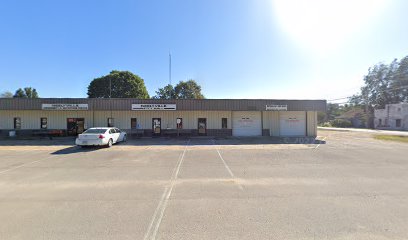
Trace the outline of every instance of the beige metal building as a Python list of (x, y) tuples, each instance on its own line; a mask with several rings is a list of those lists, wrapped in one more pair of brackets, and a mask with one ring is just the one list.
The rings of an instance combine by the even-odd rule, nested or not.
[(22, 135), (35, 133), (41, 131), (59, 131), (69, 135), (75, 135), (91, 127), (98, 127), (115, 126), (131, 134), (138, 134), (146, 136), (174, 134), (187, 135), (232, 136), (316, 136), (317, 126), (317, 111), (326, 111), (326, 100), (284, 100), (262, 99), (257, 100), (241, 99), (196, 99), (192, 100), (116, 99), (83, 99), (61, 98), (21, 99), (13, 98), (11, 99), (0, 99), (0, 135), (8, 135), (10, 131)]

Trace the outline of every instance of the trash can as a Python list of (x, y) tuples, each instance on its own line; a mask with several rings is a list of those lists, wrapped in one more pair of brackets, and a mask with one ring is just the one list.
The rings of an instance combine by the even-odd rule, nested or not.
[(9, 137), (15, 137), (16, 135), (16, 131), (9, 131)]

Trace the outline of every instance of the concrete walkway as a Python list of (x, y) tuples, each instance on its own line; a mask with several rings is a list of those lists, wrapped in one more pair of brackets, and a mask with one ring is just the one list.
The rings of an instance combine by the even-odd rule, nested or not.
[(393, 135), (408, 136), (408, 131), (402, 131), (384, 130), (365, 129), (353, 128), (342, 128), (324, 127), (318, 127), (318, 130), (340, 131), (358, 132), (369, 133), (380, 134)]

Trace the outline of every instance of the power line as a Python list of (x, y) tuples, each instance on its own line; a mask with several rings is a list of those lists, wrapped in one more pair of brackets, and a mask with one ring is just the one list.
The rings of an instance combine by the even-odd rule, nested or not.
[[(402, 86), (394, 88), (382, 90), (377, 92), (378, 93), (386, 92), (391, 91), (397, 90), (399, 89), (408, 88), (408, 85), (404, 85), (406, 86)], [(333, 101), (347, 99), (351, 97), (343, 97), (345, 98), (341, 98), (326, 100), (329, 101)]]

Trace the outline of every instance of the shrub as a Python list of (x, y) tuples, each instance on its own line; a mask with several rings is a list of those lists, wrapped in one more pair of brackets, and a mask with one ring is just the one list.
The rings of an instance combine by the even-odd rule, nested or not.
[(336, 120), (331, 120), (330, 122), (331, 126), (336, 127), (343, 128), (352, 127), (352, 125), (351, 121), (342, 119), (334, 119)]
[(325, 127), (332, 127), (331, 123), (329, 122), (325, 122), (321, 124), (320, 125), (320, 126)]

